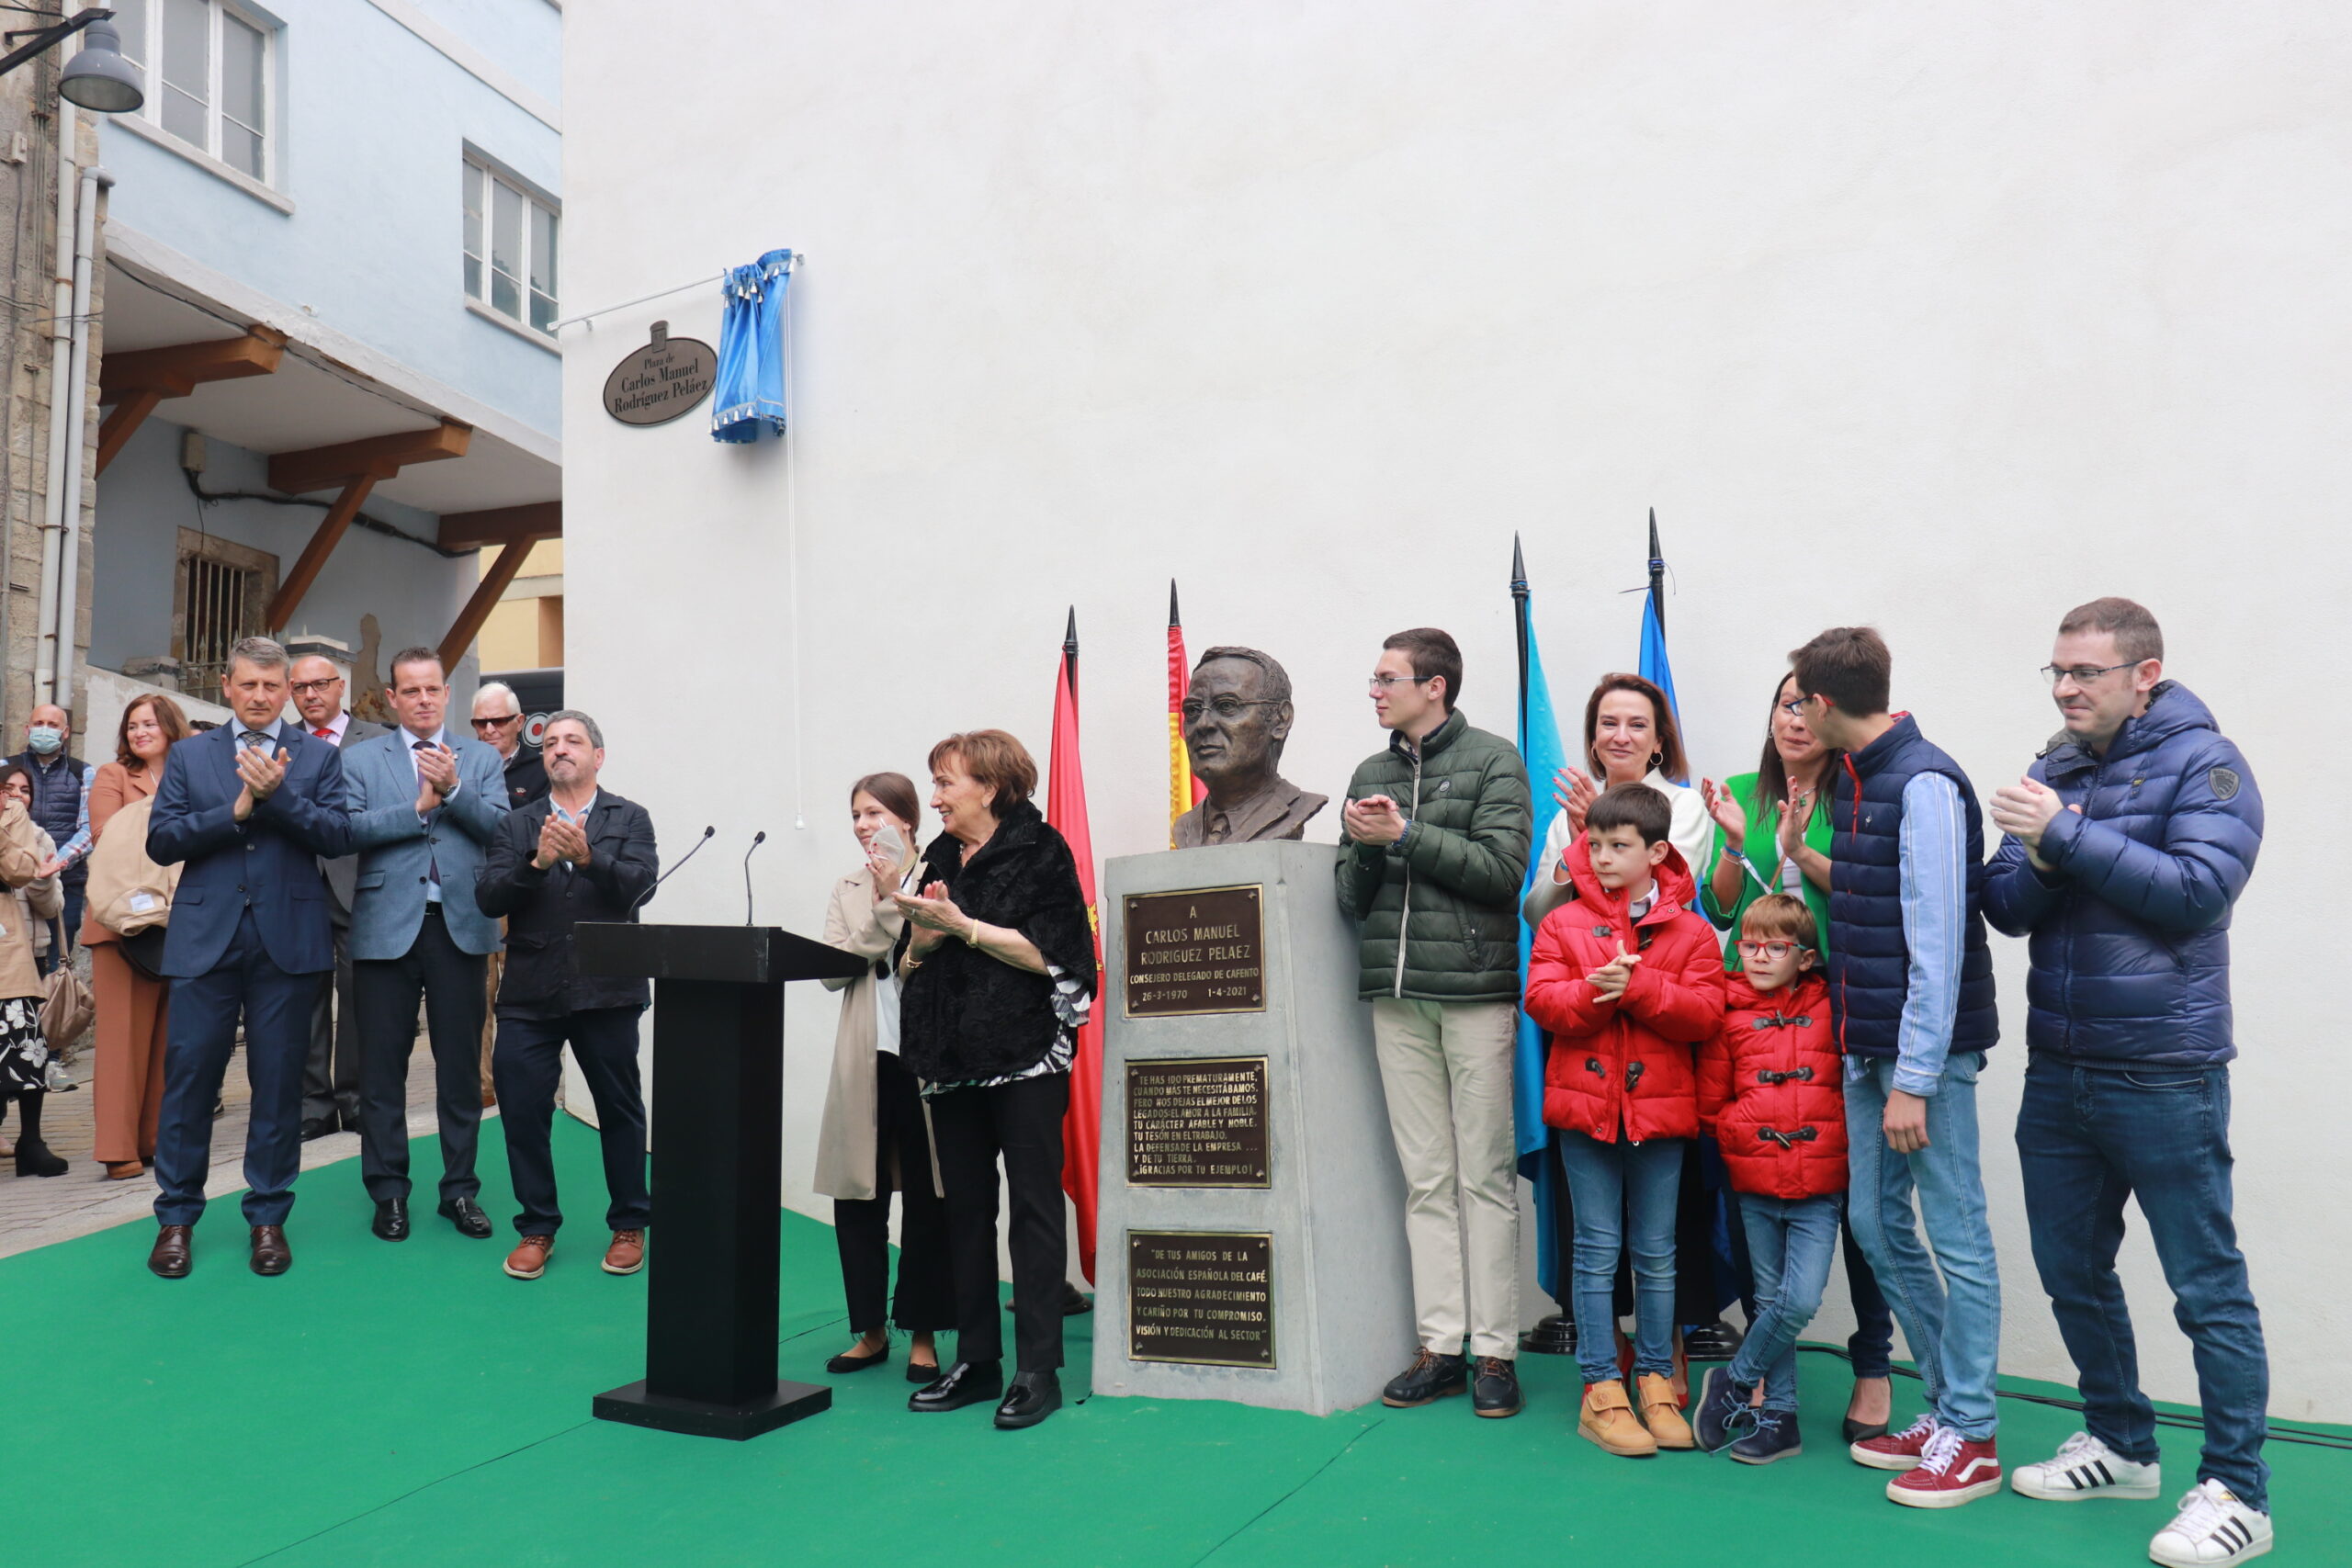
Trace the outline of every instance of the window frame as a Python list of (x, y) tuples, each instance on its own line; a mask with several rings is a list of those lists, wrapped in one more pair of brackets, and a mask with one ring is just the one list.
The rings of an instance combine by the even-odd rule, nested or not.
[[(171, 144), (193, 150), (238, 175), (276, 190), (279, 166), (277, 127), (279, 123), (278, 43), (279, 25), (262, 14), (230, 0), (198, 0), (207, 9), (205, 140), (199, 143), (166, 127), (162, 114), (166, 93), (174, 90), (163, 76), (161, 62), (165, 9), (172, 0), (142, 0), (144, 25), (140, 39), (123, 37), (123, 54), (141, 69), (150, 89), (145, 103), (130, 117)], [(223, 120), (233, 120), (242, 130), (252, 130), (225, 108), (222, 96), (226, 62), (226, 18), (232, 18), (255, 32), (261, 42), (261, 54), (257, 68), (261, 104), (260, 171), (246, 171), (226, 156)], [(115, 24), (120, 32), (123, 20), (119, 15)]]
[[(552, 346), (556, 341), (552, 324), (561, 319), (561, 202), (469, 145), (462, 158), (460, 200), (460, 282), (468, 303), (481, 312)], [(514, 281), (518, 310), (511, 314), (493, 302), (497, 276), (503, 275), (494, 267), (496, 193), (502, 186), (521, 203)], [(542, 214), (552, 223), (556, 290), (545, 295), (550, 305), (549, 325), (540, 326), (530, 318), (535, 289), (532, 274), (537, 253), (537, 220)], [(470, 200), (479, 191), (480, 252), (467, 249), (464, 224)], [(469, 263), (476, 268), (480, 289), (467, 275)]]

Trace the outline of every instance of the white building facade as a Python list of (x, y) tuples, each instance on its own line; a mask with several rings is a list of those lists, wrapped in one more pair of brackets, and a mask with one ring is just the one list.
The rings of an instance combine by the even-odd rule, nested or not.
[[(814, 929), (831, 880), (854, 867), (845, 794), (869, 770), (921, 773), (928, 746), (950, 731), (1002, 725), (1044, 756), (1065, 611), (1077, 609), (1093, 844), (1103, 859), (1166, 842), (1164, 605), (1177, 579), (1192, 647), (1247, 642), (1281, 657), (1298, 690), (1286, 776), (1331, 795), (1380, 741), (1363, 689), (1384, 635), (1433, 623), (1463, 642), (1471, 722), (1509, 733), (1515, 679), (1509, 565), (1521, 536), (1555, 698), (1573, 716), (1594, 676), (1634, 664), (1648, 506), (1657, 507), (1673, 578), (1668, 630), (1696, 767), (1716, 778), (1754, 768), (1785, 653), (1826, 625), (1874, 623), (1896, 650), (1896, 699), (1989, 790), (2019, 775), (2057, 725), (2038, 670), (2065, 609), (2103, 593), (2140, 598), (2166, 624), (2171, 667), (2245, 749), (2268, 805), (2268, 849), (2235, 920), (2237, 1210), (2276, 1362), (2278, 1416), (2352, 1416), (2352, 1355), (2333, 1327), (2352, 1283), (2342, 1131), (2352, 1110), (2316, 931), (2352, 855), (2324, 802), (2352, 769), (2344, 726), (2316, 710), (2352, 593), (2341, 502), (2352, 444), (2352, 310), (2342, 288), (2352, 17), (2323, 5), (1996, 6), (1349, 3), (853, 8), (781, 0), (733, 7), (685, 106), (648, 99), (641, 17), (583, 6), (568, 18), (565, 310), (599, 310), (788, 245), (808, 258), (793, 285), (789, 443), (714, 445), (704, 415), (641, 430), (603, 413), (603, 378), (652, 328), (717, 342), (720, 299), (708, 285), (566, 327), (568, 694), (605, 724), (612, 786), (647, 805), (674, 851), (714, 823), (720, 847), (662, 892), (657, 919), (739, 920), (742, 890), (724, 848), (771, 834), (752, 869), (763, 919)], [(2005, 1371), (2073, 1381), (2030, 1260), (2010, 1131), (2025, 1063), (2023, 945), (1996, 938), (2005, 1034), (1985, 1077), (1983, 1149), (2006, 1293)], [(788, 1004), (788, 1179), (795, 1205), (829, 1218), (807, 1187), (834, 1016), (814, 989)], [(2153, 1393), (2193, 1401), (2196, 1382), (2153, 1256), (2135, 1229), (2126, 1266)]]

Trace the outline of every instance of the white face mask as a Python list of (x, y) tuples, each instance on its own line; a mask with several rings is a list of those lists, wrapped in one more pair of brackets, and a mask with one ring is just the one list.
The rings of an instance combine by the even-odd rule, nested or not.
[(58, 728), (48, 726), (31, 726), (28, 731), (28, 743), (30, 750), (39, 754), (47, 755), (56, 753), (62, 745), (62, 733)]

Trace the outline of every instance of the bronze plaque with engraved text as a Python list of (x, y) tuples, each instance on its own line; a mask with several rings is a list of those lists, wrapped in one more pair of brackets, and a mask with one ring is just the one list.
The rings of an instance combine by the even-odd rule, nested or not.
[(1124, 907), (1125, 1013), (1131, 1018), (1264, 1011), (1265, 997), (1262, 887), (1249, 886), (1126, 895)]
[(1276, 1365), (1271, 1284), (1272, 1235), (1262, 1233), (1132, 1231), (1128, 1232), (1129, 1359), (1272, 1370)]
[(1126, 1063), (1127, 1179), (1131, 1186), (1177, 1188), (1267, 1188), (1270, 1184), (1266, 1056), (1234, 1057), (1130, 1058)]

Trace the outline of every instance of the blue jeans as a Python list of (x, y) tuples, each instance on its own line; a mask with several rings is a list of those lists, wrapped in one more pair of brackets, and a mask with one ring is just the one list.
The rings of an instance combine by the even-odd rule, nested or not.
[(2249, 1506), (2267, 1511), (2268, 1468), (2262, 1459), (2269, 1373), (2260, 1321), (2233, 1227), (2229, 1077), (2225, 1067), (2093, 1070), (2036, 1056), (2029, 1065), (2017, 1133), (2034, 1258), (2063, 1337), (2076, 1366), (2090, 1434), (2136, 1463), (2158, 1460), (2153, 1408), (2139, 1386), (2134, 1334), (2115, 1265), (2128, 1198), (2136, 1197), (2174, 1297), (2174, 1318), (2192, 1343), (2206, 1431), (2198, 1479), (2218, 1479)]
[(1573, 1285), (1579, 1369), (1587, 1384), (1618, 1380), (1612, 1289), (1621, 1253), (1630, 1251), (1634, 1280), (1634, 1371), (1671, 1376), (1675, 1315), (1677, 1213), (1685, 1144), (1682, 1139), (1604, 1143), (1575, 1130), (1561, 1130), (1557, 1139), (1574, 1207)]
[(1975, 1084), (1984, 1058), (1968, 1051), (1950, 1057), (1937, 1093), (1926, 1100), (1928, 1146), (1905, 1156), (1888, 1146), (1882, 1122), (1896, 1066), (1894, 1058), (1849, 1057), (1845, 1089), (1849, 1145), (1849, 1213), (1853, 1232), (1910, 1344), (1937, 1420), (1972, 1440), (1990, 1439), (1996, 1427), (1996, 1378), (2001, 1306), (1997, 1269), (1979, 1162)]
[(1794, 1415), (1798, 1408), (1796, 1343), (1819, 1309), (1839, 1238), (1842, 1199), (1835, 1195), (1789, 1201), (1739, 1192), (1737, 1198), (1754, 1274), (1757, 1309), (1746, 1337), (1728, 1370), (1731, 1379), (1744, 1387), (1765, 1386), (1765, 1408)]

